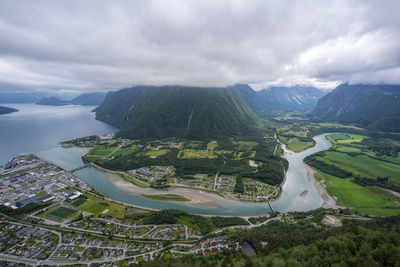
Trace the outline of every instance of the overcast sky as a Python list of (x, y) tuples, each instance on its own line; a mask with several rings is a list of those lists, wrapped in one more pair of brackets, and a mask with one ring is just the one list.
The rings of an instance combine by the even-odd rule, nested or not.
[(94, 91), (114, 89), (141, 84), (157, 85), (170, 84), (205, 86), (221, 86), (247, 82), (257, 88), (275, 85), (311, 84), (319, 87), (331, 88), (341, 82), (384, 83), (400, 84), (400, 0), (320, 1), (246, 0), (242, 1), (230, 0), (192, 0), (128, 1), (76, 0), (39, 1), (1, 0), (0, 8), (0, 90), (16, 89), (67, 91)]

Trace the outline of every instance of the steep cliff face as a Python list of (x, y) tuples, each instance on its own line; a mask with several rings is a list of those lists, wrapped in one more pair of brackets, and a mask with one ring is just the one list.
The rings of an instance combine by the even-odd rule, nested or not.
[[(343, 84), (319, 100), (318, 104), (310, 114), (312, 117), (326, 121), (335, 121), (359, 124), (363, 126), (379, 130), (390, 131), (400, 131), (400, 86), (394, 85), (373, 85), (357, 84), (351, 85), (347, 84)], [(392, 124), (397, 124), (397, 126)]]

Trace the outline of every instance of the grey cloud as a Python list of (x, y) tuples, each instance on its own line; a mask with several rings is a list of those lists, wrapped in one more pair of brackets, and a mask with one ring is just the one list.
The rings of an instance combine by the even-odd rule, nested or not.
[(228, 0), (218, 1), (176, 0), (162, 1), (107, 1), (103, 0), (81, 1), (20, 1), (6, 0), (0, 2), (0, 83), (20, 85), (36, 90), (102, 90), (115, 89), (136, 84), (226, 85), (237, 83), (250, 83), (257, 88), (269, 85), (284, 85), (297, 83), (331, 87), (342, 81), (359, 82), (381, 82), (400, 83), (400, 15), (400, 3), (396, 1), (328, 1), (308, 0), (302, 1)]

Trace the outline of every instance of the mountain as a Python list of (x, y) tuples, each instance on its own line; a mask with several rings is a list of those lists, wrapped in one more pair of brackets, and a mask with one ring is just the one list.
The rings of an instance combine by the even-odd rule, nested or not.
[(212, 138), (250, 135), (258, 132), (256, 128), (256, 116), (244, 103), (233, 87), (221, 88), (173, 86), (137, 86), (108, 93), (102, 105), (95, 109), (97, 119), (110, 123), (120, 128), (120, 136), (131, 138), (158, 138), (169, 137), (192, 138)]
[(269, 105), (267, 100), (260, 96), (259, 92), (256, 91), (248, 85), (246, 84), (238, 84), (233, 86), (236, 90), (238, 94), (249, 108), (250, 108), (257, 114), (261, 116), (264, 116), (272, 113), (272, 109)]
[(389, 131), (400, 131), (400, 85), (378, 85), (356, 84), (352, 85), (346, 84), (341, 84), (334, 90), (320, 99), (317, 105), (310, 114), (314, 118), (325, 121), (336, 121), (346, 123), (355, 123), (368, 128), (376, 130)]
[(325, 93), (322, 91), (314, 87), (297, 86), (287, 87), (272, 87), (264, 89), (260, 91), (254, 91), (248, 84), (239, 84), (234, 86), (234, 87), (243, 100), (253, 111), (262, 116), (271, 114), (277, 111), (287, 111), (304, 110), (309, 109), (316, 105), (318, 101)]
[(44, 105), (59, 106), (66, 105), (67, 103), (67, 102), (56, 97), (43, 97), (43, 98), (39, 100), (39, 101), (35, 103), (39, 105)]
[(85, 93), (78, 96), (70, 100), (62, 100), (56, 97), (44, 97), (37, 102), (36, 103), (36, 104), (41, 105), (50, 105), (54, 106), (71, 105), (81, 105), (98, 106), (103, 103), (106, 93), (100, 92), (96, 92), (94, 93)]
[(274, 109), (281, 110), (286, 110), (290, 111), (295, 110), (302, 110), (309, 109), (315, 106), (320, 98), (326, 93), (314, 87), (298, 86), (293, 86), (291, 87), (270, 87), (266, 89), (262, 90), (258, 92), (261, 97), (267, 101), (270, 106)]
[(105, 98), (106, 94), (105, 92), (95, 92), (93, 93), (85, 93), (78, 96), (72, 99), (70, 102), (71, 103), (75, 105), (83, 105), (98, 106), (102, 104)]
[(0, 107), (0, 115), (14, 112), (15, 112), (19, 111), (17, 109), (1, 106)]

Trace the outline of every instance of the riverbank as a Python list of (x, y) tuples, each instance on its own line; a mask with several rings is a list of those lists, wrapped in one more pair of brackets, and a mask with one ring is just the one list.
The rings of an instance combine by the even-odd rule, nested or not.
[(318, 192), (323, 200), (322, 208), (327, 208), (338, 209), (339, 207), (336, 203), (336, 201), (334, 197), (330, 196), (326, 190), (326, 186), (323, 179), (318, 181), (315, 177), (316, 171), (308, 165), (306, 163), (305, 166), (307, 170), (307, 176), (310, 182), (313, 178), (314, 180), (314, 185), (318, 191)]
[[(172, 186), (166, 190), (155, 189), (150, 187), (141, 187), (132, 183), (123, 172), (109, 170), (90, 164), (93, 168), (88, 168), (78, 171), (79, 177), (88, 184), (109, 198), (113, 199), (139, 207), (151, 209), (178, 209), (186, 211), (193, 214), (198, 214), (212, 216), (261, 216), (266, 214), (271, 211), (266, 202), (251, 202), (228, 199), (227, 197), (221, 196), (216, 192), (209, 192), (199, 188), (183, 187), (178, 187)], [(303, 161), (304, 157), (314, 153), (328, 149), (331, 145), (329, 141), (325, 139), (325, 134), (314, 137), (317, 145), (298, 154), (286, 149), (284, 157), (290, 162), (280, 194), (278, 198), (270, 202), (273, 209), (280, 212), (297, 211), (306, 211), (319, 208), (328, 201), (324, 201), (312, 179), (307, 177), (307, 170)], [(186, 202), (153, 200), (143, 197), (143, 195), (175, 194), (191, 200)], [(79, 155), (79, 162), (76, 158), (76, 154), (72, 153), (68, 154), (71, 158), (65, 156), (64, 153), (70, 150), (64, 149), (57, 155), (53, 153), (52, 155), (63, 160), (73, 161), (80, 165), (82, 154)]]
[(137, 186), (125, 180), (121, 175), (111, 171), (101, 168), (101, 171), (108, 175), (113, 184), (122, 189), (128, 193), (133, 195), (140, 196), (144, 194), (147, 195), (158, 195), (162, 193), (174, 194), (179, 195), (191, 201), (184, 202), (189, 205), (200, 206), (211, 206), (222, 208), (222, 206), (218, 205), (218, 201), (227, 200), (217, 194), (211, 193), (201, 190), (197, 190), (189, 188), (177, 187), (172, 187), (167, 190), (159, 190), (152, 188), (145, 188)]

